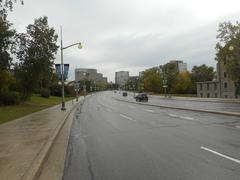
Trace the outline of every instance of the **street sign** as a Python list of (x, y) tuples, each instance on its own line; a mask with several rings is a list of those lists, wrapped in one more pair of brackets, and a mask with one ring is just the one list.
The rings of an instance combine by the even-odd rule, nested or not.
[(163, 88), (167, 88), (169, 86), (167, 85), (163, 85)]

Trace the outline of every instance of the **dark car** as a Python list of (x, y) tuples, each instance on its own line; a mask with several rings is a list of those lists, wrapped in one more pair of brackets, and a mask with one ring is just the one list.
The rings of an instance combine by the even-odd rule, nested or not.
[(127, 96), (127, 92), (123, 92), (122, 95), (123, 96)]
[(141, 102), (148, 102), (148, 97), (146, 93), (141, 93), (139, 94), (135, 97), (136, 101)]

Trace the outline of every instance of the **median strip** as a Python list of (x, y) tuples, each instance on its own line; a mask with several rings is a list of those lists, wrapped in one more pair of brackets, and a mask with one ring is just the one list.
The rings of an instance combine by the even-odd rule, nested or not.
[(146, 103), (130, 101), (129, 100), (125, 100), (114, 97), (111, 98), (114, 98), (116, 100), (125, 102), (129, 103), (142, 105), (155, 107), (164, 108), (175, 109), (179, 110), (183, 110), (199, 112), (209, 113), (225, 115), (230, 116), (238, 116), (239, 118), (240, 114), (240, 113), (236, 112), (232, 112), (220, 111), (211, 110), (199, 109), (187, 108), (183, 107), (171, 106), (162, 105)]

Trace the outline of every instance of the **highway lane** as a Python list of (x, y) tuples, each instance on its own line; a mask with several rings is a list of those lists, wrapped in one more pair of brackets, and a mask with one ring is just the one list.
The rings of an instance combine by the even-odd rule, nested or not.
[[(164, 98), (156, 96), (149, 96), (149, 103), (159, 104), (160, 105), (173, 106), (190, 108), (203, 109), (212, 110), (223, 111), (236, 112), (240, 112), (240, 103), (221, 102), (214, 101), (212, 102), (197, 101), (187, 100), (182, 100)], [(133, 101), (134, 101), (132, 92), (128, 92), (129, 96), (127, 97), (122, 97), (121, 94), (117, 93), (113, 95), (116, 97), (126, 99)]]
[(75, 116), (71, 132), (67, 154), (64, 176), (64, 180), (86, 179), (103, 180), (132, 180), (151, 179), (175, 180), (202, 179), (206, 180), (222, 179), (239, 180), (240, 174), (240, 164), (238, 161), (240, 158), (240, 129), (232, 124), (240, 123), (240, 118), (234, 117), (195, 112), (172, 110), (174, 109), (164, 109), (121, 102), (114, 100), (111, 92), (103, 92), (87, 98), (81, 111), (77, 112)]

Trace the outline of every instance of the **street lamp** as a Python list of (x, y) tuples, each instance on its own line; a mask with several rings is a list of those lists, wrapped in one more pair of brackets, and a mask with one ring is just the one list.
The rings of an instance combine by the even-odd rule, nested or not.
[(70, 46), (63, 47), (62, 34), (62, 27), (60, 26), (61, 47), (61, 76), (62, 92), (62, 105), (61, 110), (66, 110), (65, 105), (64, 90), (64, 71), (63, 56), (63, 50), (64, 50), (77, 45), (80, 50), (82, 47), (81, 43), (80, 42), (69, 45)]

